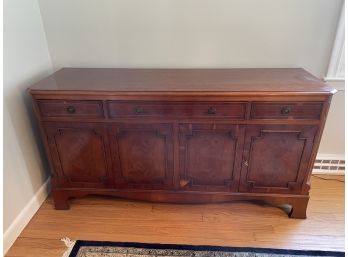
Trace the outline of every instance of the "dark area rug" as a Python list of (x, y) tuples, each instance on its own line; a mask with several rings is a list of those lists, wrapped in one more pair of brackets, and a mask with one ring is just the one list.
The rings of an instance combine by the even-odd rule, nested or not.
[(305, 256), (344, 256), (344, 252), (316, 251), (287, 250), (263, 248), (251, 248), (229, 247), (207, 246), (178, 245), (170, 244), (156, 244), (134, 243), (98, 242), (100, 241), (83, 241), (77, 240), (69, 256), (70, 257), (148, 257), (152, 256), (159, 257), (278, 257), (282, 256), (286, 257)]

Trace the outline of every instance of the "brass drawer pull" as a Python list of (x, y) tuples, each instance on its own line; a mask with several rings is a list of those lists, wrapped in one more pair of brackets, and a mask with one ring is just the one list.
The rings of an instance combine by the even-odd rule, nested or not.
[(211, 106), (211, 107), (208, 108), (208, 114), (211, 115), (215, 115), (216, 113), (216, 108)]
[(136, 106), (134, 110), (135, 114), (140, 115), (138, 114), (143, 114), (144, 112), (144, 111), (143, 107), (137, 106), (137, 108)]
[(291, 109), (290, 107), (286, 106), (284, 107), (282, 107), (281, 112), (282, 115), (288, 115), (290, 113)]
[(73, 114), (77, 111), (76, 110), (74, 106), (68, 106), (66, 109), (67, 112), (71, 114)]

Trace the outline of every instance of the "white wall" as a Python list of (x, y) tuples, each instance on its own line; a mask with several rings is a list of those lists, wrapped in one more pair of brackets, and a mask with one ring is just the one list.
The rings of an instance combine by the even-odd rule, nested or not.
[(30, 101), (26, 88), (46, 75), (52, 72), (52, 66), (48, 50), (39, 8), (37, 0), (4, 0), (4, 7), (4, 123), (4, 176), (4, 251), (11, 244), (16, 233), (20, 232), (21, 226), (19, 218), (23, 210), (33, 198), (48, 176), (46, 165), (42, 160), (42, 149), (38, 149), (38, 133), (33, 121), (33, 115), (31, 111)]
[(71, 66), (106, 67), (295, 67), (302, 66), (322, 78), (326, 73), (342, 0), (201, 0), (98, 0), (39, 0), (51, 56), (54, 67)]
[[(330, 55), (343, 0), (180, 0), (104, 0), (100, 1), (90, 0), (39, 0), (49, 47), (55, 69), (62, 67), (187, 67), (302, 67), (321, 78), (326, 76)], [(320, 153), (344, 154), (344, 96), (341, 92), (333, 98), (333, 105), (320, 149)]]
[(345, 150), (345, 114), (344, 110), (345, 104), (345, 91), (339, 90), (333, 97), (329, 113), (324, 130), (323, 136), (320, 145), (318, 153), (322, 155), (337, 155), (337, 157), (344, 156)]

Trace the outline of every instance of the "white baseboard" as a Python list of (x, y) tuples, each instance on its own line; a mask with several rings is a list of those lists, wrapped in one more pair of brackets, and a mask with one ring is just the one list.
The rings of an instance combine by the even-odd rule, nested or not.
[(330, 175), (339, 176), (343, 176), (345, 175), (345, 171), (331, 171), (329, 172), (325, 171), (321, 171), (313, 170), (312, 174), (315, 175)]
[(20, 234), (40, 207), (47, 197), (50, 190), (50, 179), (47, 179), (45, 182), (36, 193), (15, 219), (10, 226), (4, 233), (3, 238), (3, 250), (5, 255)]

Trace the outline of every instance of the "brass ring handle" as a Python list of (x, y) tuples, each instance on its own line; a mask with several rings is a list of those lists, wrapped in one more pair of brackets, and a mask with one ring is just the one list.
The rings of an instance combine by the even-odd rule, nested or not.
[(215, 115), (216, 113), (216, 108), (211, 106), (211, 107), (208, 108), (208, 114), (211, 115)]
[(73, 106), (68, 106), (66, 109), (67, 112), (71, 114), (75, 113), (76, 111), (75, 107)]
[(288, 115), (290, 113), (291, 109), (290, 107), (286, 106), (281, 109), (281, 114), (284, 115)]
[(143, 107), (137, 106), (137, 108), (136, 106), (134, 110), (135, 114), (143, 114), (144, 112), (144, 111)]

